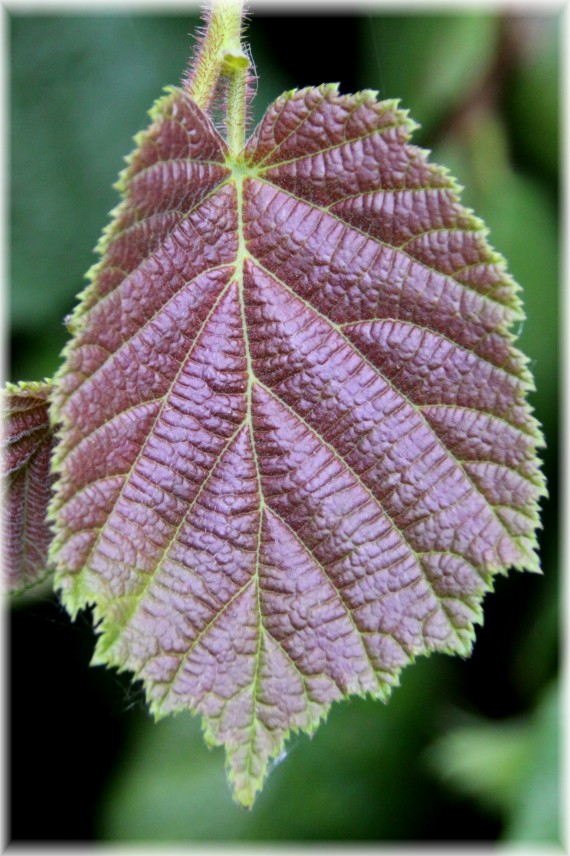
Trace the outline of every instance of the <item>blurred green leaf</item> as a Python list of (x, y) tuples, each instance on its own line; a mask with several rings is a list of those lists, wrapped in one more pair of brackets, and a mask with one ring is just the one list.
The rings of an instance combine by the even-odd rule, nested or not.
[(382, 98), (400, 98), (402, 106), (410, 110), (412, 116), (422, 127), (416, 138), (421, 140), (460, 102), (466, 98), (485, 73), (491, 61), (496, 47), (498, 32), (498, 18), (493, 15), (469, 12), (457, 14), (370, 16), (363, 24), (363, 40), (366, 46), (362, 53), (362, 67), (360, 74), (363, 88), (377, 88)]
[(521, 777), (517, 791), (517, 798), (508, 818), (504, 840), (512, 842), (532, 842), (561, 841), (560, 764), (560, 740), (561, 706), (558, 685), (552, 685), (544, 692), (538, 709), (532, 718), (530, 740), (527, 748), (528, 760), (525, 775)]
[(515, 801), (519, 778), (523, 774), (527, 760), (527, 743), (530, 732), (528, 723), (521, 721), (508, 721), (495, 724), (482, 720), (474, 720), (472, 724), (452, 729), (434, 744), (427, 755), (430, 764), (440, 779), (458, 793), (477, 799), (485, 808), (502, 813), (508, 811)]
[(536, 712), (523, 719), (495, 722), (479, 719), (452, 729), (432, 745), (426, 754), (426, 759), (438, 777), (452, 789), (465, 796), (476, 800), (489, 810), (503, 814), (506, 824), (506, 830), (502, 837), (505, 841), (546, 842), (558, 842), (560, 837), (559, 750), (559, 700), (557, 686), (550, 686), (544, 693)]

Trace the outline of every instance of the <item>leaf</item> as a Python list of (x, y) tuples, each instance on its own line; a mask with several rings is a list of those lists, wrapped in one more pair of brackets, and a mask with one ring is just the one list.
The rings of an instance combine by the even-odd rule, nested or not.
[[(375, 82), (380, 76), (382, 89), (388, 92), (395, 91), (411, 110), (421, 125), (420, 133), (424, 136), (446, 118), (484, 79), (498, 50), (500, 18), (482, 10), (451, 9), (441, 12), (433, 10), (412, 15), (408, 13), (370, 16), (363, 34), (367, 40), (366, 49), (360, 53), (361, 73), (368, 82)], [(402, 62), (402, 52), (406, 49), (406, 62)]]
[(2, 443), (2, 473), (4, 478), (3, 529), (4, 544), (3, 587), (7, 592), (19, 592), (42, 580), (48, 572), (47, 557), (51, 534), (47, 521), (47, 507), (52, 495), (52, 479), (50, 473), (50, 459), (53, 443), (53, 435), (50, 427), (48, 397), (51, 390), (51, 382), (9, 384), (2, 392), (2, 413), (4, 428)]
[(497, 721), (473, 717), (449, 730), (430, 746), (425, 758), (440, 781), (459, 794), (476, 800), (488, 811), (496, 814), (509, 813), (516, 803), (521, 780), (525, 778), (532, 735), (530, 724), (526, 719), (513, 718)]
[(537, 502), (544, 488), (535, 455), (540, 436), (525, 399), (531, 380), (508, 329), (523, 313), (502, 259), (488, 247), (482, 223), (461, 206), (454, 181), (408, 141), (414, 125), (394, 101), (379, 102), (371, 91), (341, 96), (333, 84), (286, 93), (272, 105), (242, 153), (228, 146), (205, 111), (183, 90), (172, 89), (159, 101), (119, 184), (124, 197), (100, 246), (103, 256), (72, 320), (73, 334), (54, 392), (55, 419), (61, 423), (56, 460), (57, 494), (50, 510), (57, 536), (51, 549), (63, 602), (72, 614), (92, 603), (99, 634), (94, 662), (132, 671), (143, 683), (155, 717), (187, 708), (202, 714), (206, 741), (226, 745), (229, 774), (238, 801), (249, 807), (291, 730), (313, 732), (333, 702), (355, 694), (387, 699), (403, 667), (417, 656), (434, 651), (468, 654), (492, 576), (512, 566), (536, 571)]
[(506, 828), (501, 836), (504, 841), (560, 841), (561, 804), (559, 791), (560, 773), (560, 696), (558, 684), (554, 683), (541, 692), (537, 709), (520, 719), (491, 720), (469, 717), (467, 721), (454, 727), (432, 744), (427, 753), (426, 760), (441, 781), (455, 791), (478, 802), (490, 812), (501, 815)]

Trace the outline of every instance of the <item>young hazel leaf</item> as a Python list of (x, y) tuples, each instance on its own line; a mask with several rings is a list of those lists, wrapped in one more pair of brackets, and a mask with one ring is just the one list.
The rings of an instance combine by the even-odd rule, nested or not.
[(15, 594), (35, 584), (46, 576), (48, 569), (48, 549), (51, 539), (51, 533), (46, 518), (48, 505), (52, 495), (52, 478), (50, 472), (50, 461), (53, 443), (53, 434), (50, 426), (48, 397), (51, 389), (50, 382), (16, 384), (9, 384), (2, 394), (3, 437), (2, 442), (2, 473), (4, 478), (3, 535), (4, 544), (2, 578), (4, 590)]
[(99, 633), (95, 662), (130, 670), (142, 681), (155, 716), (189, 708), (203, 715), (207, 742), (226, 745), (230, 777), (238, 801), (249, 806), (291, 729), (312, 732), (333, 702), (354, 694), (386, 699), (407, 662), (432, 651), (468, 654), (493, 575), (511, 567), (536, 570), (537, 501), (544, 489), (535, 454), (540, 435), (524, 397), (532, 382), (508, 329), (523, 313), (502, 259), (488, 247), (482, 223), (460, 204), (454, 181), (408, 141), (413, 125), (395, 101), (377, 102), (375, 92), (340, 95), (335, 85), (288, 92), (272, 105), (242, 152), (235, 154), (187, 89), (173, 89), (159, 101), (120, 182), (124, 198), (101, 245), (102, 256), (73, 320), (75, 332), (54, 392), (55, 418), (61, 425), (56, 461), (57, 493), (51, 512), (57, 534), (52, 550), (61, 597), (72, 614), (92, 603)]

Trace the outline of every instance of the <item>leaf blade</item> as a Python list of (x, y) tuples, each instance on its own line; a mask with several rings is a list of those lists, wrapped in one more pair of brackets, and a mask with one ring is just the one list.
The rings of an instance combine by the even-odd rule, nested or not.
[(48, 549), (52, 536), (46, 521), (47, 507), (52, 494), (52, 480), (50, 474), (50, 460), (53, 443), (49, 412), (50, 381), (34, 383), (9, 384), (2, 392), (2, 403), (4, 431), (2, 442), (4, 487), (3, 522), (4, 555), (3, 574), (3, 588), (10, 593), (19, 593), (42, 581), (51, 571), (48, 565)]
[(333, 702), (353, 693), (386, 699), (403, 665), (432, 650), (468, 654), (493, 574), (512, 566), (536, 569), (536, 506), (544, 489), (535, 456), (540, 439), (524, 397), (530, 384), (524, 357), (514, 348), (508, 327), (521, 313), (519, 298), (502, 262), (488, 246), (481, 223), (460, 205), (453, 181), (408, 142), (411, 122), (393, 102), (376, 103), (373, 92), (341, 97), (333, 85), (286, 94), (271, 108), (236, 163), (209, 120), (184, 93), (173, 91), (160, 102), (120, 183), (125, 197), (101, 246), (103, 256), (74, 319), (76, 333), (56, 382), (57, 417), (62, 423), (57, 461), (58, 493), (50, 511), (58, 532), (52, 554), (58, 565), (57, 584), (71, 612), (93, 602), (100, 632), (94, 661), (133, 671), (143, 682), (155, 716), (189, 707), (203, 716), (207, 742), (225, 744), (236, 799), (250, 806), (291, 730), (314, 730)]

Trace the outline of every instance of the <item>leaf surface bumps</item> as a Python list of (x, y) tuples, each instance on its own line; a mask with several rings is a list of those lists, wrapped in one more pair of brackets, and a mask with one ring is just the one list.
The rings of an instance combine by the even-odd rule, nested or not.
[(207, 742), (225, 745), (236, 799), (249, 806), (291, 729), (313, 731), (332, 703), (355, 693), (386, 699), (407, 662), (430, 651), (468, 653), (492, 575), (512, 567), (536, 570), (537, 501), (544, 488), (535, 455), (540, 436), (525, 399), (531, 380), (508, 329), (523, 313), (502, 259), (488, 245), (482, 223), (461, 205), (454, 181), (408, 141), (414, 126), (394, 101), (377, 102), (373, 92), (342, 96), (333, 85), (288, 92), (273, 104), (238, 158), (233, 158), (208, 116), (182, 90), (173, 90), (158, 103), (120, 182), (124, 197), (100, 247), (102, 256), (72, 321), (75, 331), (53, 396), (60, 429), (56, 468), (59, 477), (51, 514), (56, 530), (57, 585), (71, 613), (93, 603), (100, 634), (94, 661), (130, 670), (142, 681), (155, 716), (187, 708), (202, 714)]
[(8, 385), (2, 393), (3, 436), (2, 441), (2, 472), (4, 480), (3, 523), (3, 586), (5, 591), (13, 593), (22, 591), (40, 581), (48, 572), (48, 549), (51, 539), (51, 533), (46, 519), (48, 504), (52, 495), (52, 478), (50, 472), (50, 459), (53, 443), (53, 434), (50, 426), (48, 397), (51, 389), (49, 382)]

